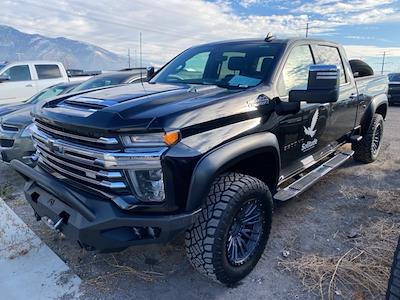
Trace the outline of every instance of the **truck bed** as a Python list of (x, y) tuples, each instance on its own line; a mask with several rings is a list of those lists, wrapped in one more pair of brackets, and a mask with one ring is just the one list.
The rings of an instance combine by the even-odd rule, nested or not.
[(382, 94), (386, 94), (388, 89), (388, 80), (387, 76), (383, 75), (372, 75), (374, 76), (369, 76), (357, 78), (355, 78), (355, 81), (359, 95), (364, 95), (364, 96), (373, 98), (375, 96)]

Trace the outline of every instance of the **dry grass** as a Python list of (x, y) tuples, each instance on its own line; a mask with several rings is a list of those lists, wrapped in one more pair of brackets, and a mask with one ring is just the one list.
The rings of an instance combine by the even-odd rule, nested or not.
[(152, 271), (143, 271), (137, 270), (132, 267), (126, 265), (122, 265), (118, 263), (117, 258), (113, 255), (111, 255), (111, 260), (105, 260), (106, 262), (113, 270), (104, 274), (88, 280), (87, 284), (94, 286), (99, 289), (104, 290), (108, 290), (110, 287), (110, 281), (117, 279), (120, 276), (125, 275), (129, 276), (133, 276), (140, 279), (145, 281), (152, 282), (165, 276), (161, 273)]
[(0, 198), (5, 199), (3, 200), (10, 198), (12, 195), (14, 191), (14, 187), (9, 183), (5, 183), (7, 184), (0, 185)]
[(336, 256), (326, 257), (315, 255), (306, 255), (291, 261), (281, 261), (279, 264), (287, 270), (292, 272), (296, 272), (302, 279), (303, 284), (310, 290), (319, 291), (321, 298), (333, 299), (340, 295), (346, 299), (364, 299), (368, 297), (374, 298), (385, 293), (394, 251), (400, 231), (399, 226), (387, 221), (379, 221), (361, 230), (362, 234), (361, 237), (352, 240), (351, 248), (341, 256)]
[(348, 200), (352, 200), (362, 198), (369, 199), (373, 199), (373, 204), (369, 207), (379, 211), (384, 212), (389, 214), (393, 214), (400, 213), (400, 189), (388, 190), (381, 189), (383, 187), (377, 188), (365, 188), (361, 190), (354, 186), (341, 186), (340, 189), (341, 194)]
[(393, 214), (400, 213), (400, 191), (398, 188), (397, 190), (385, 191), (378, 190), (376, 193), (376, 198), (374, 202), (370, 207), (386, 213)]

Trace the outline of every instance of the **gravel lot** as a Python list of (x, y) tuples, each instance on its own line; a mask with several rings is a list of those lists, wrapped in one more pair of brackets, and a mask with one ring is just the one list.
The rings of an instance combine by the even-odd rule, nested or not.
[[(83, 298), (108, 299), (132, 298), (139, 299), (155, 298), (160, 299), (189, 298), (196, 299), (226, 299), (234, 297), (240, 299), (320, 299), (319, 291), (306, 289), (297, 273), (285, 270), (279, 263), (310, 254), (325, 256), (342, 256), (349, 247), (349, 236), (358, 230), (382, 219), (397, 223), (400, 219), (397, 214), (389, 214), (372, 207), (376, 200), (376, 192), (388, 192), (398, 193), (400, 185), (400, 136), (397, 132), (400, 128), (400, 107), (391, 107), (385, 126), (384, 144), (378, 161), (369, 165), (360, 164), (351, 160), (299, 197), (276, 207), (271, 237), (263, 257), (253, 272), (239, 286), (228, 288), (211, 282), (194, 271), (186, 260), (183, 245), (183, 237), (178, 238), (170, 244), (131, 248), (121, 253), (102, 255), (97, 255), (80, 250), (77, 244), (64, 239), (41, 222), (36, 222), (30, 208), (21, 195), (23, 183), (20, 177), (4, 164), (0, 166), (0, 197), (4, 198), (8, 204), (55, 253), (59, 255), (82, 280), (82, 288)], [(352, 286), (355, 298), (358, 287)], [(338, 290), (336, 299), (343, 299)]]

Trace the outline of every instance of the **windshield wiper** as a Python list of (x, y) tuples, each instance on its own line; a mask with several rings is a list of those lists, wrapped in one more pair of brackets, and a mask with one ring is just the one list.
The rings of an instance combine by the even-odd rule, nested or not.
[(233, 89), (246, 89), (250, 87), (251, 86), (246, 85), (242, 85), (238, 84), (239, 85), (234, 85), (223, 83), (215, 83), (215, 85), (222, 88)]

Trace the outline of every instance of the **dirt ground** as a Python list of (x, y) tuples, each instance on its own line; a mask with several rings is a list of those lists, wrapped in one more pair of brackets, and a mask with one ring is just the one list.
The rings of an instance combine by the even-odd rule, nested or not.
[[(164, 299), (180, 299), (184, 298), (199, 299), (253, 299), (321, 299), (320, 291), (316, 288), (311, 290), (307, 279), (295, 270), (285, 269), (286, 264), (311, 255), (328, 258), (343, 256), (352, 246), (352, 240), (362, 235), (362, 229), (384, 220), (392, 224), (400, 224), (399, 212), (389, 210), (377, 200), (392, 196), (392, 201), (399, 201), (400, 175), (400, 107), (391, 107), (385, 125), (384, 142), (379, 160), (372, 164), (364, 165), (350, 160), (299, 197), (277, 206), (275, 210), (272, 233), (263, 257), (253, 272), (237, 286), (229, 288), (209, 281), (194, 271), (185, 258), (182, 236), (167, 245), (158, 245), (132, 248), (116, 254), (98, 255), (81, 250), (76, 243), (64, 239), (41, 222), (36, 222), (31, 209), (21, 195), (23, 182), (7, 165), (0, 165), (0, 197), (4, 198), (10, 206), (54, 252), (58, 254), (82, 280), (83, 299), (122, 299), (126, 298), (145, 299), (151, 298)], [(375, 296), (364, 293), (356, 282), (347, 282), (347, 294), (339, 287), (335, 287), (333, 299), (369, 299), (373, 297), (383, 297), (381, 292), (375, 290)], [(387, 268), (381, 271), (387, 274)], [(391, 252), (384, 255), (392, 256)]]

